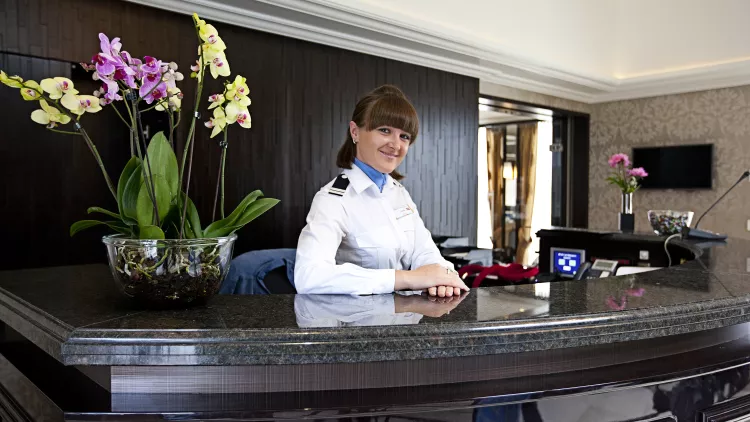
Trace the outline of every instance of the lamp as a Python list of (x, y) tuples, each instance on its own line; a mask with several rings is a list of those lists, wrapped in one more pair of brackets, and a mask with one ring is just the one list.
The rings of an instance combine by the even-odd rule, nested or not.
[(503, 167), (503, 178), (506, 179), (516, 179), (516, 169), (514, 163), (510, 162), (504, 162)]

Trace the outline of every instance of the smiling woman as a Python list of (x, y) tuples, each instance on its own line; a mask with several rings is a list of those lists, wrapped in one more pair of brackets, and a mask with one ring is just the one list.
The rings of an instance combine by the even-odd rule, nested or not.
[(415, 108), (397, 87), (385, 85), (370, 92), (357, 103), (350, 122), (345, 141), (338, 153), (337, 164), (344, 171), (316, 194), (298, 243), (294, 281), (298, 293), (362, 294), (390, 293), (396, 290), (425, 290), (431, 295), (453, 297), (468, 289), (455, 272), (452, 265), (441, 257), (408, 192), (398, 181), (404, 178), (396, 170), (407, 154), (410, 146), (416, 141), (419, 129), (419, 121)]

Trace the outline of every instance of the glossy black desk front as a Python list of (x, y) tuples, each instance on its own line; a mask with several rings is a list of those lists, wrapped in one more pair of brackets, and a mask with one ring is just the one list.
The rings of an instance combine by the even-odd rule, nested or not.
[[(676, 267), (646, 273), (582, 282), (573, 281), (475, 289), (462, 299), (443, 304), (418, 296), (383, 295), (369, 297), (290, 295), (214, 298), (207, 307), (181, 311), (153, 312), (134, 308), (119, 298), (105, 266), (87, 266), (0, 272), (0, 319), (6, 326), (0, 351), (0, 406), (9, 420), (23, 420), (24, 413), (37, 420), (161, 420), (165, 418), (239, 420), (357, 418), (364, 420), (501, 420), (637, 420), (665, 416), (687, 419), (717, 402), (744, 397), (750, 354), (750, 277), (744, 270), (750, 242), (732, 240), (706, 254), (691, 245), (677, 244), (700, 258)], [(628, 403), (621, 413), (614, 412), (617, 403)], [(576, 414), (584, 402), (587, 413)]]

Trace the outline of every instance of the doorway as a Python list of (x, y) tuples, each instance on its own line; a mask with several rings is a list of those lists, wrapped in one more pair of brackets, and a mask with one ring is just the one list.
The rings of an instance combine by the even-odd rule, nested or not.
[(586, 228), (588, 221), (588, 115), (580, 113), (543, 107), (491, 97), (481, 96), (479, 102), (478, 160), (478, 207), (477, 242), (479, 247), (494, 249), (494, 256), (504, 263), (516, 262), (533, 266), (538, 258), (538, 230), (552, 226)]

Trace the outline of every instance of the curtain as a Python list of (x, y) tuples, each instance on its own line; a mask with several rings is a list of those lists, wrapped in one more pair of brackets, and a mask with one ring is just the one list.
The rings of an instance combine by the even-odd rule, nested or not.
[(502, 230), (502, 224), (504, 217), (503, 180), (503, 131), (487, 128), (486, 132), (487, 136), (488, 151), (487, 158), (489, 198), (492, 223), (492, 234), (493, 248), (500, 248), (502, 245), (502, 238), (504, 234)]
[(518, 184), (520, 203), (520, 210), (518, 234), (518, 245), (515, 262), (526, 265), (530, 264), (527, 255), (530, 255), (529, 247), (532, 241), (532, 234), (531, 229), (535, 190), (536, 179), (537, 133), (537, 124), (518, 125)]

